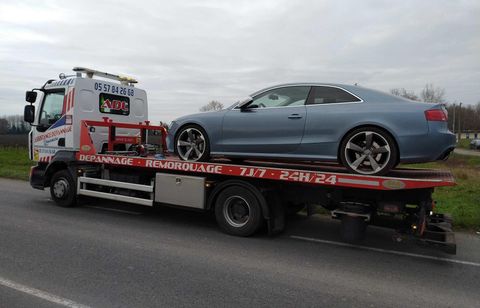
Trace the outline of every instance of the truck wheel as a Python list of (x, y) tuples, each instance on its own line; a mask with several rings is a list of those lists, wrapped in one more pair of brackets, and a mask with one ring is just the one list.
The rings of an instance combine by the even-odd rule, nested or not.
[(364, 239), (367, 225), (363, 217), (358, 217), (354, 216), (344, 215), (341, 220), (341, 232), (342, 240), (346, 242), (352, 243), (356, 243), (360, 242)]
[(215, 204), (215, 214), (218, 225), (228, 234), (239, 236), (249, 236), (255, 233), (263, 223), (263, 218), (260, 204), (254, 194), (246, 188), (239, 186), (232, 186), (234, 187), (229, 187), (220, 192)]
[(50, 190), (51, 198), (55, 201), (57, 205), (64, 207), (72, 207), (76, 205), (76, 189), (75, 184), (73, 178), (68, 170), (64, 169), (56, 172), (51, 179), (50, 186)]

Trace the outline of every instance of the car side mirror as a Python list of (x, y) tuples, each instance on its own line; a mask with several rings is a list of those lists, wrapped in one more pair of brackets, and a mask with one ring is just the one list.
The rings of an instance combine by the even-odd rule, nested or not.
[(259, 105), (251, 103), (252, 104), (249, 104), (240, 108), (240, 111), (243, 112), (248, 112), (252, 110), (253, 109), (259, 108)]
[(26, 91), (26, 95), (25, 97), (26, 101), (30, 103), (34, 103), (36, 100), (37, 96), (37, 92), (33, 91)]
[(35, 116), (35, 106), (33, 105), (26, 105), (24, 109), (24, 121), (31, 124), (32, 123), (34, 122)]
[(238, 103), (237, 107), (241, 109), (245, 109), (248, 108), (249, 105), (253, 102), (253, 98), (251, 97), (247, 97), (247, 98), (243, 100)]

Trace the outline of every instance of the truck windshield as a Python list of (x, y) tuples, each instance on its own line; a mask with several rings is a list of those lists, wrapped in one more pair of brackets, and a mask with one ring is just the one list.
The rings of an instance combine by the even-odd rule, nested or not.
[(46, 92), (43, 107), (40, 115), (39, 124), (44, 128), (48, 128), (59, 119), (60, 119), (62, 115), (64, 95), (64, 90), (60, 91), (52, 92)]

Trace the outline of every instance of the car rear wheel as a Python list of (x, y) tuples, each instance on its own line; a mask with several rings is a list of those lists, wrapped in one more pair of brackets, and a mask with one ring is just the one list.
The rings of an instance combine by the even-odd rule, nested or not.
[(395, 142), (391, 136), (381, 129), (374, 127), (362, 127), (354, 130), (345, 137), (341, 145), (339, 154), (341, 162), (350, 172), (367, 175), (383, 175), (389, 172), (397, 163), (398, 153)]
[(194, 125), (187, 125), (180, 130), (177, 134), (175, 141), (175, 151), (182, 160), (189, 161), (204, 161), (208, 160), (210, 152), (209, 140), (206, 133), (200, 126)]

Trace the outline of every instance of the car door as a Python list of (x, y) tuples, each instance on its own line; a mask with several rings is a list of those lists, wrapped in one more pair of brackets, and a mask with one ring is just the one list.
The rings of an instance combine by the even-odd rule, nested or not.
[(230, 153), (247, 153), (254, 154), (259, 153), (278, 154), (292, 152), (300, 145), (304, 130), (306, 114), (305, 104), (310, 90), (310, 86), (290, 86), (286, 87), (280, 87), (268, 90), (253, 97), (253, 101), (250, 108), (244, 109), (235, 108), (227, 112), (224, 118), (222, 129), (222, 139), (220, 143), (223, 152)]
[(337, 157), (338, 145), (339, 139), (345, 133), (345, 129), (351, 126), (353, 118), (360, 116), (364, 111), (359, 106), (361, 99), (339, 87), (326, 85), (324, 86), (313, 86), (306, 107), (306, 118), (305, 129), (301, 147), (298, 152), (306, 156), (315, 156), (324, 159), (333, 159)]

